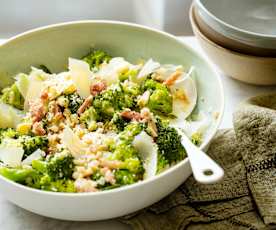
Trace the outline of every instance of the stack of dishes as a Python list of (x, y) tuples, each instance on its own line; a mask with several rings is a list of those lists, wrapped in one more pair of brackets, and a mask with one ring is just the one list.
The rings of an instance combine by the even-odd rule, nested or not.
[(197, 37), (202, 47), (215, 64), (221, 69), (223, 73), (241, 81), (253, 84), (264, 85), (269, 85), (276, 84), (276, 2), (272, 0), (268, 0), (264, 3), (257, 0), (243, 0), (245, 1), (236, 0), (230, 1), (226, 0), (222, 0), (218, 2), (213, 0), (196, 0), (190, 11), (190, 19), (195, 36)]

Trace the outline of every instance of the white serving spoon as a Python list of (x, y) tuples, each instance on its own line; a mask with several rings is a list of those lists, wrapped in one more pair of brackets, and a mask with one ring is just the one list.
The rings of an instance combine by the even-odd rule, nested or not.
[(192, 170), (194, 178), (199, 182), (205, 184), (209, 184), (220, 181), (223, 177), (224, 173), (224, 170), (213, 160), (205, 153), (195, 146), (185, 134), (179, 128), (175, 127), (181, 136), (181, 142), (183, 146), (186, 150)]
[[(222, 168), (205, 153), (195, 146), (181, 129), (180, 130), (179, 124), (191, 114), (194, 109), (196, 105), (197, 97), (197, 91), (195, 83), (191, 77), (192, 74), (195, 68), (191, 67), (189, 71), (174, 85), (172, 90), (182, 89), (190, 99), (190, 103), (182, 107), (179, 103), (175, 106), (174, 113), (177, 114), (178, 119), (172, 122), (171, 121), (171, 126), (177, 129), (180, 135), (182, 136), (181, 141), (182, 144), (186, 150), (190, 163), (194, 177), (197, 181), (204, 184), (208, 184), (216, 182), (223, 178), (224, 172)], [(181, 109), (177, 109), (177, 105), (179, 108)]]

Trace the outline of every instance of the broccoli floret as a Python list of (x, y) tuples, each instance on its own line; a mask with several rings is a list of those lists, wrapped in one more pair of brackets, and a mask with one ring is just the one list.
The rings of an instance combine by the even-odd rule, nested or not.
[(69, 179), (66, 179), (52, 180), (50, 176), (46, 175), (44, 175), (40, 177), (38, 183), (35, 183), (40, 187), (38, 188), (47, 191), (60, 192), (64, 192), (71, 193), (76, 192), (75, 186), (74, 185), (74, 181)]
[(159, 159), (161, 159), (163, 163), (160, 164), (163, 165), (167, 160), (168, 164), (171, 164), (177, 162), (185, 158), (186, 156), (186, 152), (184, 147), (182, 146), (181, 141), (181, 137), (178, 133), (176, 129), (172, 127), (169, 127), (167, 123), (166, 122), (162, 122), (160, 118), (157, 118), (157, 124), (158, 136), (156, 140), (157, 146), (158, 144), (158, 149)]
[(166, 89), (166, 86), (165, 86), (159, 82), (156, 81), (152, 79), (147, 79), (144, 83), (143, 88), (146, 92), (146, 90), (150, 90), (152, 91), (158, 89), (163, 89), (165, 87)]
[(0, 129), (0, 143), (3, 141), (1, 140), (7, 138), (11, 138), (15, 139), (19, 137), (19, 133), (13, 129), (11, 128), (8, 128), (4, 129)]
[(93, 51), (81, 59), (84, 61), (88, 63), (91, 69), (96, 67), (97, 69), (100, 65), (101, 64), (105, 62), (108, 63), (111, 58), (108, 54), (101, 50), (95, 50)]
[(12, 86), (4, 88), (2, 91), (3, 94), (2, 95), (0, 99), (1, 101), (5, 103), (13, 106), (18, 109), (22, 110), (24, 106), (24, 99), (15, 83)]
[(77, 112), (77, 111), (82, 104), (83, 104), (84, 100), (85, 99), (83, 99), (76, 93), (72, 93), (74, 94), (69, 94), (64, 96), (67, 101), (68, 99), (68, 108), (72, 114), (78, 113)]
[(119, 160), (123, 164), (119, 167), (122, 169), (126, 169), (133, 173), (138, 174), (142, 174), (143, 176), (144, 170), (143, 165), (141, 159), (140, 160), (139, 154), (132, 144), (132, 142), (135, 136), (139, 134), (143, 129), (143, 125), (139, 123), (129, 123), (124, 129), (124, 131), (119, 134), (119, 141), (112, 149), (113, 154), (110, 156), (111, 160)]
[(112, 155), (111, 156), (112, 160), (118, 160), (122, 162), (121, 168), (126, 169), (133, 173), (142, 174), (143, 174), (144, 170), (141, 159), (139, 158), (139, 154), (132, 144), (133, 138), (137, 135), (143, 130), (143, 126), (141, 124), (137, 123), (131, 123), (125, 127), (124, 131), (120, 133), (119, 137), (120, 139), (119, 143), (117, 143), (114, 149), (115, 149)]
[(122, 89), (121, 85), (120, 85), (113, 86), (115, 87), (104, 91), (95, 97), (93, 101), (93, 106), (96, 110), (99, 115), (102, 119), (111, 119), (115, 111), (121, 110), (123, 108), (128, 108), (132, 106), (132, 101), (126, 100), (127, 99)]
[(126, 169), (133, 173), (137, 174), (138, 176), (138, 174), (142, 176), (143, 175), (145, 170), (144, 169), (141, 159), (138, 156), (138, 152), (136, 157), (134, 157), (126, 159), (125, 158), (125, 162), (124, 160), (123, 163), (121, 167), (121, 169)]
[(100, 118), (104, 120), (105, 119), (111, 119), (114, 113), (116, 109), (117, 110), (119, 106), (119, 101), (118, 103), (117, 99), (119, 96), (120, 92), (116, 89), (113, 90), (111, 89), (104, 91), (100, 94), (95, 97), (93, 101), (93, 106), (99, 115)]
[(73, 171), (74, 169), (73, 156), (68, 153), (64, 151), (58, 154), (56, 154), (47, 161), (46, 170), (47, 168), (47, 173), (50, 177), (53, 180), (64, 179), (68, 179), (72, 178)]
[(65, 192), (73, 192), (75, 191), (72, 179), (72, 176), (74, 168), (73, 157), (68, 153), (64, 151), (53, 156), (48, 159), (44, 160), (32, 160), (32, 167), (37, 174), (28, 179), (27, 184), (28, 186), (37, 188), (50, 191)]
[(93, 131), (96, 130), (97, 126), (96, 122), (98, 118), (98, 116), (96, 110), (92, 107), (91, 107), (85, 111), (85, 112), (81, 114), (80, 119), (81, 122), (85, 123), (89, 131)]
[(128, 170), (122, 169), (118, 170), (116, 170), (115, 173), (116, 184), (123, 185), (127, 185), (132, 184), (138, 181), (142, 178), (133, 173)]
[(142, 92), (140, 85), (130, 81), (126, 81), (120, 84), (124, 93), (132, 97), (135, 97), (141, 94)]
[(113, 159), (119, 160), (121, 161), (125, 161), (125, 160), (130, 158), (134, 158), (138, 156), (138, 154), (136, 150), (131, 144), (123, 142), (122, 142), (117, 145), (115, 150), (113, 154)]
[(23, 184), (24, 184), (30, 187), (47, 191), (60, 192), (69, 192), (71, 193), (76, 192), (76, 189), (75, 189), (73, 180), (67, 179), (69, 180), (64, 179), (56, 180), (52, 180), (49, 175), (45, 174), (37, 173), (39, 172), (34, 171), (34, 173), (33, 173), (24, 180)]
[(57, 180), (53, 181), (50, 177), (49, 175), (40, 173), (40, 172), (34, 169), (30, 168), (16, 168), (0, 167), (0, 175), (1, 175), (11, 180), (28, 186), (34, 188), (50, 191), (59, 192), (75, 192), (74, 182), (71, 180), (61, 179), (63, 180)]
[(33, 160), (32, 163), (32, 168), (39, 172), (43, 174), (48, 174), (52, 181), (54, 181), (60, 179), (71, 179), (72, 177), (73, 172), (74, 168), (73, 157), (68, 153), (64, 151), (65, 152), (58, 153), (51, 157), (45, 161), (43, 160)]
[(166, 115), (171, 113), (172, 111), (172, 106), (173, 100), (168, 88), (164, 85), (158, 82), (151, 79), (150, 79), (145, 82), (144, 87), (145, 90), (149, 90), (151, 93), (150, 98), (149, 96), (148, 106), (151, 111), (158, 114), (164, 114)]
[(76, 189), (74, 185), (74, 181), (72, 180), (55, 180), (57, 181), (52, 181), (48, 186), (44, 186), (44, 190), (56, 192), (59, 192), (72, 193), (76, 192)]
[(154, 91), (153, 92), (150, 96), (148, 103), (148, 105), (149, 109), (155, 113), (170, 114), (172, 111), (172, 97), (167, 89), (165, 90), (158, 89)]
[(145, 128), (144, 125), (144, 124), (136, 122), (131, 122), (133, 123), (129, 123), (119, 135), (120, 140), (129, 143), (131, 143), (136, 135), (137, 135)]
[(116, 111), (120, 111), (125, 108), (134, 108), (137, 103), (137, 97), (141, 92), (139, 85), (129, 82), (123, 82), (125, 83), (120, 83), (104, 91), (95, 97), (93, 101), (93, 106), (96, 110), (99, 115), (103, 120), (106, 119), (111, 119)]
[(124, 128), (128, 125), (129, 121), (125, 120), (119, 113), (115, 113), (111, 121), (111, 123), (115, 125), (117, 130), (118, 131), (120, 132), (124, 130)]
[(48, 147), (48, 138), (45, 136), (33, 136), (33, 137), (25, 135), (23, 135), (19, 137), (19, 139), (22, 144), (24, 151), (23, 159), (30, 155), (35, 151), (38, 149), (41, 149), (42, 151), (46, 151)]
[(136, 106), (137, 104), (137, 100), (138, 96), (142, 94), (141, 86), (133, 82), (129, 81), (125, 81), (125, 82), (121, 84), (122, 89), (124, 94), (124, 104), (121, 106), (127, 108), (132, 108)]

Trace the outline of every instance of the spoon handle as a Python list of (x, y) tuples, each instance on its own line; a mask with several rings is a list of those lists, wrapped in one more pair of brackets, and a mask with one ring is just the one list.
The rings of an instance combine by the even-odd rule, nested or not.
[(217, 182), (223, 178), (224, 172), (222, 168), (213, 160), (205, 153), (193, 144), (185, 134), (183, 134), (182, 137), (181, 142), (184, 147), (185, 147), (189, 160), (192, 170), (194, 177), (198, 182), (205, 184), (209, 184)]

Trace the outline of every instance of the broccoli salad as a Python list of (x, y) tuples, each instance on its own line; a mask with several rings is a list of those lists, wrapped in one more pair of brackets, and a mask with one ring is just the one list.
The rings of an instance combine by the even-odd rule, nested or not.
[(47, 191), (62, 192), (93, 192), (106, 190), (132, 184), (152, 177), (182, 160), (186, 157), (186, 152), (180, 141), (181, 137), (173, 126), (177, 124), (182, 128), (196, 145), (200, 145), (209, 120), (204, 114), (198, 113), (196, 120), (190, 115), (197, 103), (197, 94), (195, 81), (192, 76), (193, 68), (185, 69), (181, 65), (161, 64), (151, 59), (132, 64), (121, 57), (112, 57), (100, 50), (94, 50), (82, 59), (69, 58), (67, 71), (59, 73), (52, 73), (46, 66), (32, 67), (29, 74), (20, 73), (16, 76), (13, 84), (3, 89), (0, 99), (0, 174), (13, 181), (30, 187)]

